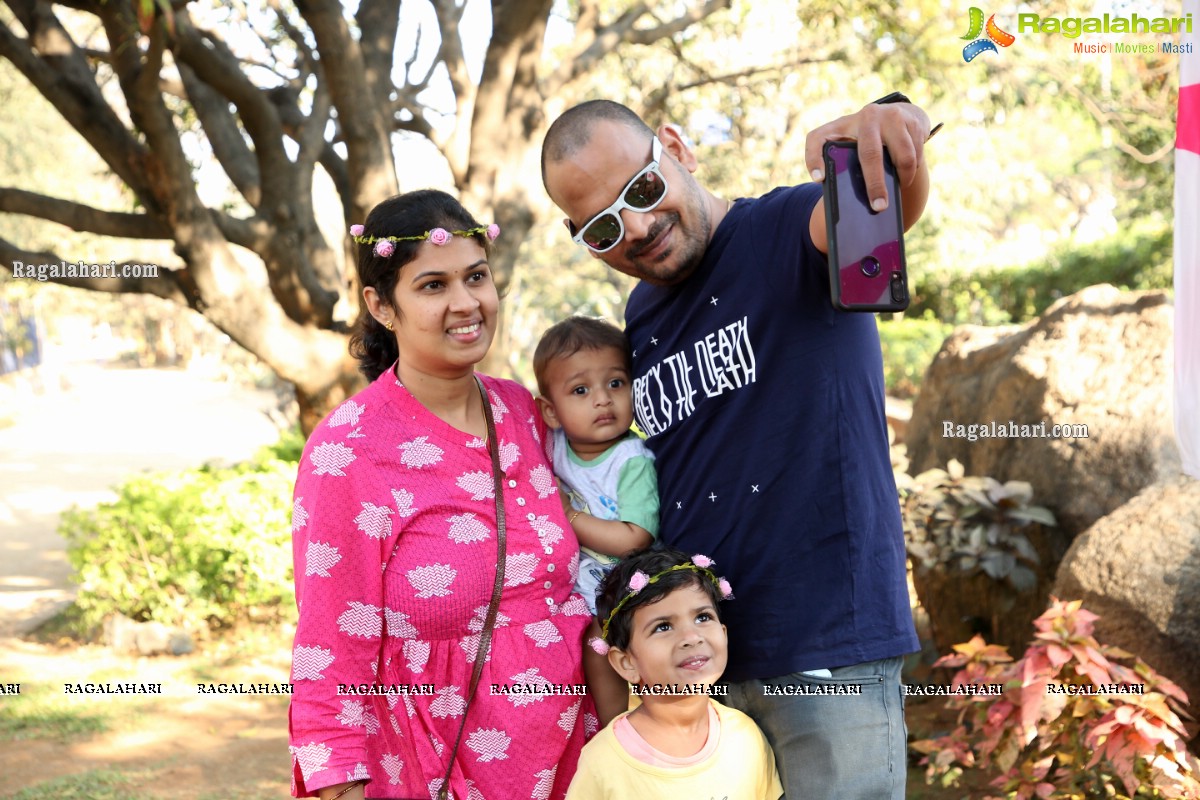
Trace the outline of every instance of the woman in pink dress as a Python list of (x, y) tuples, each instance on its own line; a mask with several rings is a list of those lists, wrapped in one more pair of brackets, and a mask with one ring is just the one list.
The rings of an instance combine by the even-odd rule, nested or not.
[[(481, 225), (455, 200), (441, 191), (420, 191), (391, 198), (373, 209), (365, 224), (350, 229), (359, 245), (358, 270), (368, 314), (352, 340), (352, 349), (372, 383), (329, 415), (310, 436), (300, 463), (293, 508), (294, 561), (299, 617), (293, 652), (290, 741), (293, 758), (293, 795), (327, 798), (459, 798), (463, 800), (562, 799), (576, 767), (579, 751), (597, 726), (590, 699), (582, 695), (581, 638), (590, 616), (584, 600), (572, 593), (579, 548), (566, 519), (546, 450), (549, 438), (529, 392), (516, 383), (474, 373), (494, 337), (499, 302), (486, 257), (499, 228)], [(497, 486), (506, 527), (502, 588), (495, 594), (499, 557)], [(481, 640), (491, 637), (474, 694), (470, 690)], [(502, 471), (498, 483), (493, 472), (493, 448)], [(485, 401), (490, 407), (495, 433), (489, 435)]]

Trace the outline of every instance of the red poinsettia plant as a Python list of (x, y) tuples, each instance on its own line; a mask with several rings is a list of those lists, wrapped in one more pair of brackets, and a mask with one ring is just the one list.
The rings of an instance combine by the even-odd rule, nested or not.
[(1083, 798), (1200, 798), (1200, 762), (1186, 750), (1185, 693), (1132, 654), (1100, 643), (1092, 636), (1096, 615), (1082, 608), (1081, 601), (1064, 602), (1052, 597), (1050, 607), (1035, 623), (1035, 639), (1020, 659), (1014, 662), (1003, 647), (986, 644), (980, 636), (954, 647), (955, 653), (941, 658), (935, 666), (959, 668), (953, 679), (954, 688), (1000, 683), (1005, 687), (1002, 695), (964, 693), (952, 696), (947, 706), (959, 711), (957, 728), (950, 734), (913, 743), (913, 748), (924, 754), (928, 780), (954, 786), (964, 770), (977, 767), (999, 775), (991, 782), (1005, 798), (1056, 800)]

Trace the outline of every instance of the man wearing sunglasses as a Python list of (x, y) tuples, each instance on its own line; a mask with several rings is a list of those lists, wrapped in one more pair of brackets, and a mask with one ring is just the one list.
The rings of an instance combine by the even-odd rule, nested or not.
[[(906, 756), (901, 657), (919, 648), (908, 603), (903, 536), (887, 438), (880, 345), (875, 319), (871, 314), (838, 312), (830, 302), (824, 210), (820, 182), (777, 188), (757, 198), (721, 199), (697, 183), (697, 158), (673, 125), (653, 131), (628, 108), (608, 101), (590, 101), (566, 111), (548, 130), (542, 153), (542, 178), (574, 241), (616, 270), (640, 279), (626, 305), (626, 328), (634, 352), (634, 414), (656, 456), (661, 498), (661, 539), (666, 544), (710, 556), (738, 588), (737, 598), (722, 609), (729, 633), (728, 702), (753, 717), (770, 739), (788, 797), (848, 800), (904, 797)], [(886, 145), (900, 176), (906, 228), (920, 218), (929, 189), (922, 147), (930, 132), (929, 117), (901, 95), (893, 95), (809, 133), (805, 161), (818, 182), (822, 142), (836, 138), (857, 138), (869, 195), (877, 211), (887, 207), (880, 147)]]

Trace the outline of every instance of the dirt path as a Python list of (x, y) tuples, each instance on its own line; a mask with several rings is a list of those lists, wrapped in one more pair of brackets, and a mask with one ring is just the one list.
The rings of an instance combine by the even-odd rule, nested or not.
[(209, 460), (233, 462), (247, 458), (261, 446), (278, 440), (278, 430), (264, 412), (275, 403), (272, 394), (213, 381), (183, 370), (134, 370), (76, 366), (63, 373), (66, 389), (56, 380), (42, 393), (3, 387), (4, 425), (0, 425), (0, 637), (23, 633), (61, 609), (73, 596), (63, 540), (57, 535), (58, 515), (73, 504), (88, 507), (113, 497), (110, 487), (141, 471), (195, 467)]
[[(6, 384), (0, 431), (0, 687), (20, 683), (20, 695), (0, 693), (0, 797), (104, 800), (129, 797), (192, 800), (289, 797), (286, 696), (198, 695), (196, 682), (287, 681), (289, 649), (287, 631), (255, 644), (251, 652), (229, 654), (214, 646), (184, 658), (141, 659), (119, 656), (102, 647), (62, 648), (28, 641), (20, 637), (72, 601), (73, 593), (64, 543), (57, 531), (59, 514), (72, 505), (88, 507), (113, 497), (110, 487), (141, 471), (195, 467), (207, 461), (238, 462), (279, 436), (265, 412), (275, 404), (272, 394), (222, 383), (183, 371), (74, 368), (44, 393)], [(63, 684), (89, 682), (163, 683), (164, 696), (68, 697)]]
[[(147, 659), (118, 656), (101, 647), (62, 649), (9, 638), (0, 659), (0, 674), (6, 684), (20, 680), (22, 695), (0, 697), (0, 775), (5, 775), (3, 797), (107, 798), (134, 797), (152, 800), (213, 800), (220, 798), (288, 798), (290, 757), (287, 748), (287, 697), (282, 695), (200, 695), (196, 684), (286, 682), (289, 652), (284, 636), (272, 642), (256, 642), (254, 654), (228, 657), (213, 652), (178, 658)], [(163, 695), (67, 696), (64, 684), (117, 683), (161, 684)]]

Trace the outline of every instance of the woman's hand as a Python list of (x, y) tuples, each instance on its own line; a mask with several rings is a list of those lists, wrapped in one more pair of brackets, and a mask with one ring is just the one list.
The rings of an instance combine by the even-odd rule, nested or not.
[(320, 789), (318, 793), (320, 800), (363, 800), (365, 781), (360, 780), (347, 783), (338, 784)]

